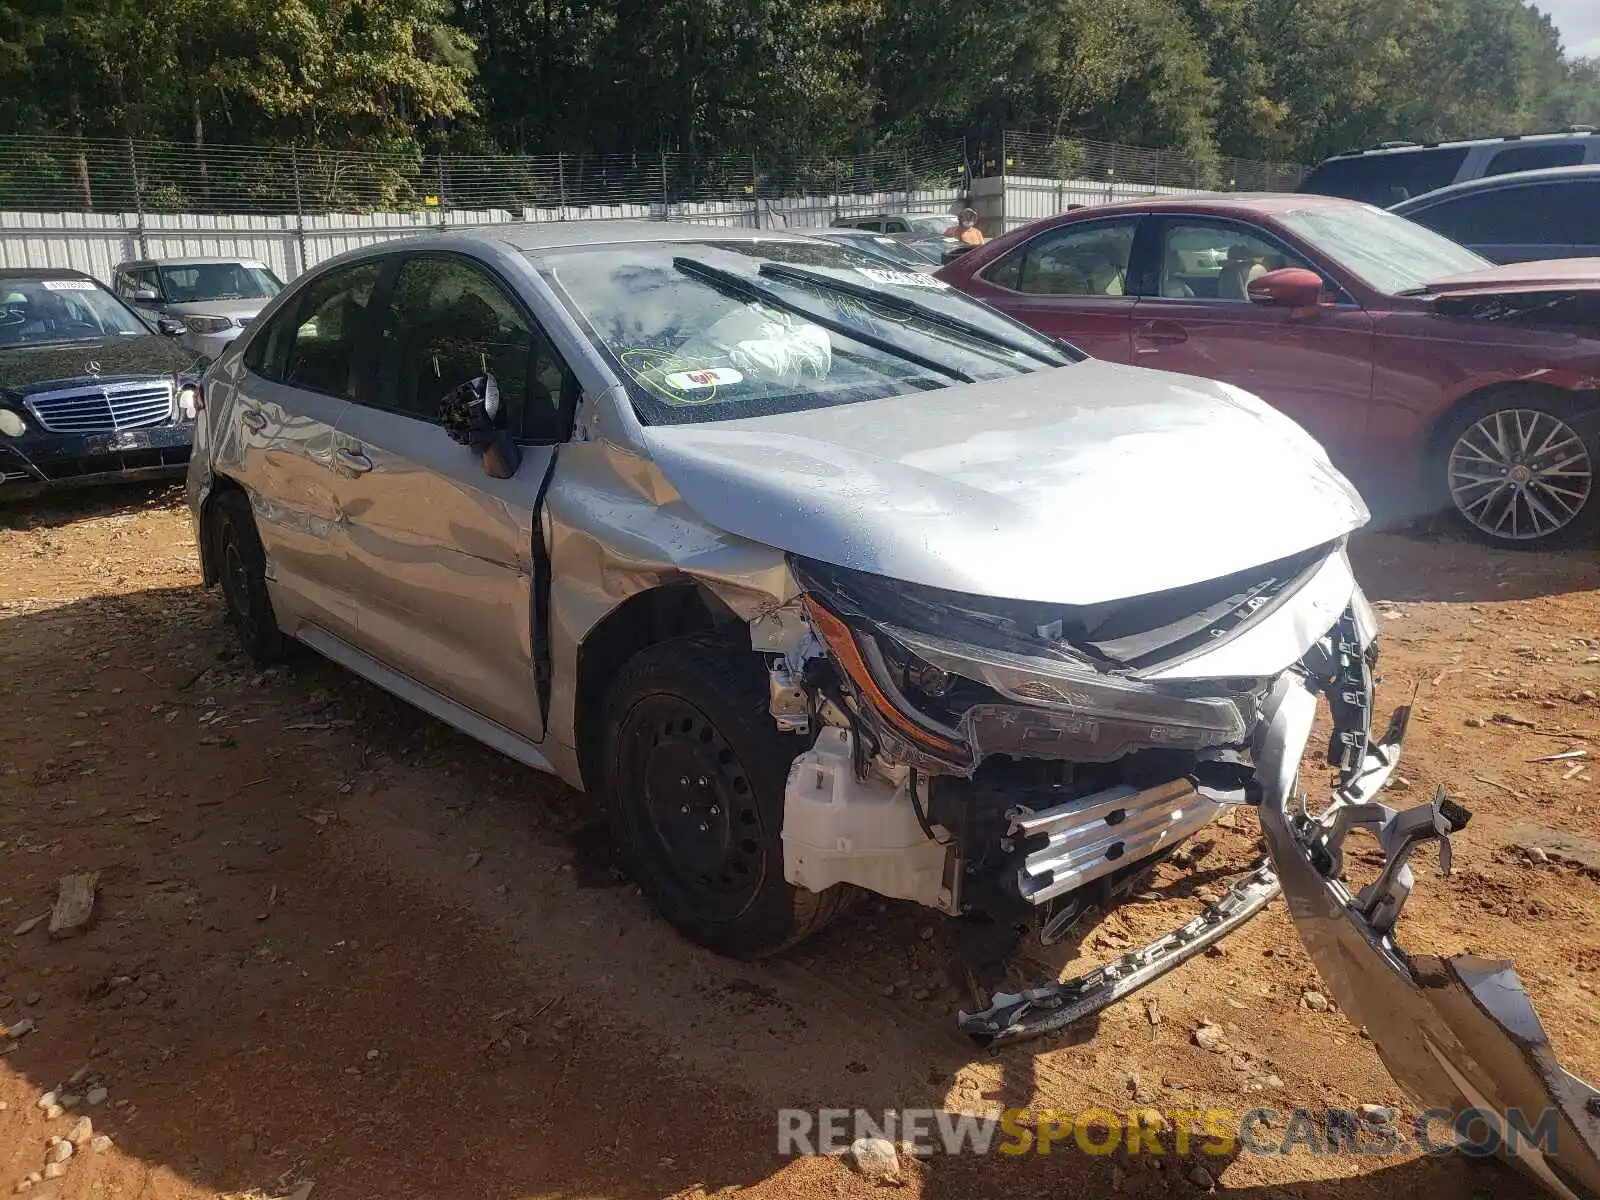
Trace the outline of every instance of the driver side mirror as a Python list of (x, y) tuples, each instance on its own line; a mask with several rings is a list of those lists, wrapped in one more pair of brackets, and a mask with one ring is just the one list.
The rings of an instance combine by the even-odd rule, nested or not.
[(1296, 309), (1317, 307), (1322, 303), (1325, 286), (1323, 279), (1315, 272), (1305, 268), (1291, 267), (1267, 272), (1249, 283), (1247, 289), (1250, 300), (1255, 303)]
[(158, 331), (163, 335), (169, 337), (180, 337), (188, 332), (187, 326), (182, 321), (171, 318), (163, 317), (158, 319), (156, 323)]
[(448, 436), (459, 444), (467, 446), (480, 457), (485, 473), (493, 478), (506, 479), (514, 476), (520, 464), (520, 448), (506, 430), (506, 416), (497, 382), (491, 374), (485, 374), (460, 385), (447, 394), (440, 404), (440, 420)]
[(153, 304), (159, 302), (160, 297), (156, 290), (146, 285), (139, 285), (132, 289), (129, 298), (134, 304)]

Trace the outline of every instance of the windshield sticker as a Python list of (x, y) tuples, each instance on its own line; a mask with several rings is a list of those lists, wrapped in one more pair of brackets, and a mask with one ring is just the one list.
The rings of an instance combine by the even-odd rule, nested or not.
[(876, 283), (887, 285), (923, 288), (937, 290), (948, 290), (950, 285), (927, 274), (911, 271), (900, 271), (876, 268), (857, 267), (857, 273)]
[(248, 269), (262, 270), (266, 270), (266, 263), (255, 260), (245, 260), (240, 263), (241, 266)]
[(91, 281), (66, 279), (68, 280), (43, 280), (39, 283), (46, 291), (97, 291), (97, 285)]
[(733, 385), (743, 382), (744, 376), (736, 369), (721, 367), (676, 372), (666, 375), (664, 381), (668, 386), (680, 391), (687, 391)]

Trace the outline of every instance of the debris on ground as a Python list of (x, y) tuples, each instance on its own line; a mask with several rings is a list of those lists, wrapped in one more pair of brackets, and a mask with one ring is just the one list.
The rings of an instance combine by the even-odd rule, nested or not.
[(57, 899), (50, 915), (49, 934), (52, 939), (65, 939), (78, 935), (88, 928), (94, 919), (99, 878), (98, 872), (64, 875), (60, 880)]
[(847, 1157), (851, 1164), (863, 1177), (884, 1182), (897, 1182), (901, 1176), (897, 1147), (885, 1138), (858, 1138), (850, 1145)]

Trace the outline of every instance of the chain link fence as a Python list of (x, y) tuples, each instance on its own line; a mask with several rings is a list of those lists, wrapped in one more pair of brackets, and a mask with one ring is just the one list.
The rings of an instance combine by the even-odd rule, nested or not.
[(1173, 151), (1126, 146), (1023, 131), (1006, 131), (1002, 136), (1001, 162), (986, 156), (985, 172), (1102, 187), (1109, 185), (1166, 192), (1206, 190), (1254, 192), (1292, 190), (1307, 173), (1304, 165), (1220, 157), (1202, 158)]
[(771, 162), (751, 155), (662, 153), (614, 155), (436, 156), (13, 135), (0, 136), (0, 267), (71, 267), (108, 280), (117, 263), (133, 259), (217, 255), (263, 261), (285, 279), (343, 250), (407, 234), (518, 222), (613, 219), (680, 219), (757, 228), (816, 228), (844, 218), (883, 213), (950, 213), (970, 202), (991, 235), (1072, 207), (1167, 192), (1204, 189), (1269, 190), (1293, 187), (1303, 172), (1297, 165), (1198, 159), (1167, 152), (1008, 131), (997, 148), (971, 154), (964, 139), (910, 149)]
[(765, 163), (751, 155), (696, 155), (673, 152), (619, 155), (446, 156), (255, 147), (193, 146), (173, 143), (9, 135), (0, 137), (0, 211), (284, 215), (427, 211), (443, 215), (452, 210), (504, 210), (621, 206), (663, 206), (716, 201), (747, 202), (804, 195), (869, 194), (963, 187), (968, 171), (964, 140), (907, 150)]

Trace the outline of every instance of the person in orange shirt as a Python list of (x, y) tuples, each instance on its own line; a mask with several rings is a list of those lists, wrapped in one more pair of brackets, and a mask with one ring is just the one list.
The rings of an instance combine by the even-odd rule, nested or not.
[(968, 207), (961, 211), (958, 218), (958, 223), (945, 231), (944, 236), (956, 238), (969, 246), (982, 246), (986, 240), (981, 230), (977, 227), (978, 213), (972, 208)]

